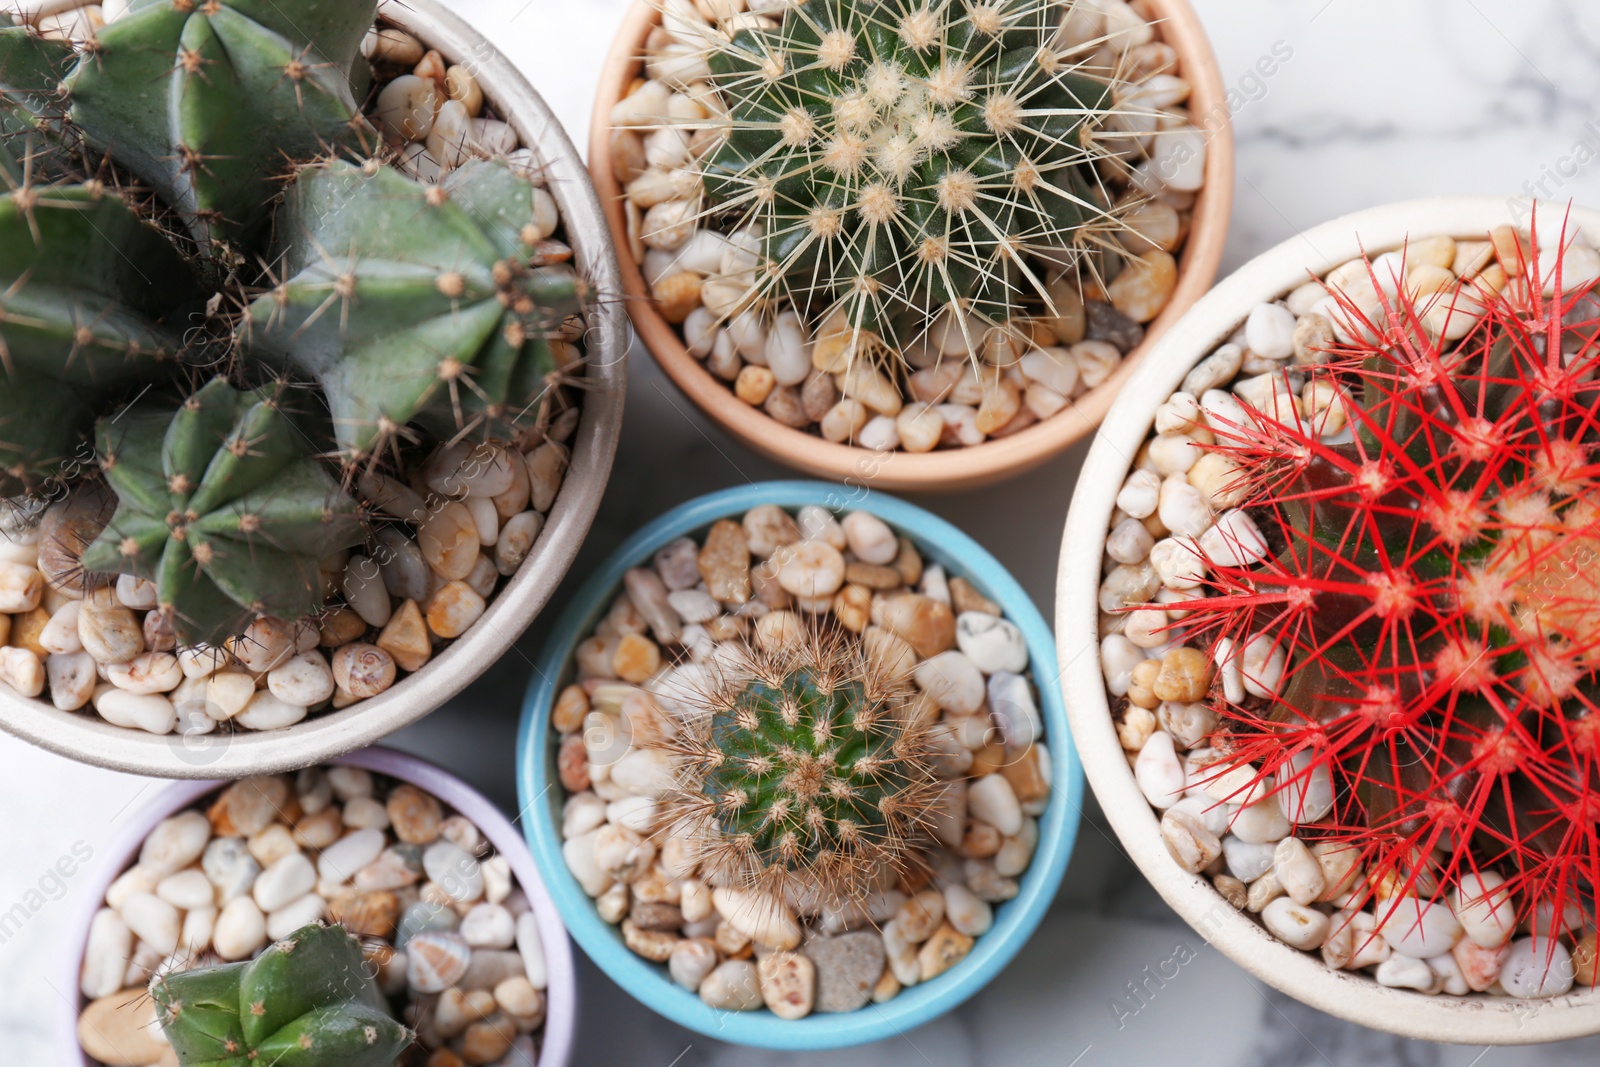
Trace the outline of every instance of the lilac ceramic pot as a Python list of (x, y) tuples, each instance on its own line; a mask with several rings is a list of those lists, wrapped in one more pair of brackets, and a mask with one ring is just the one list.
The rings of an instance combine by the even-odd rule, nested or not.
[[(357, 767), (417, 786), (476, 825), (499, 854), (506, 857), (538, 920), (548, 974), (547, 1002), (538, 1067), (568, 1067), (577, 1025), (577, 988), (571, 945), (565, 929), (539, 875), (523, 836), (490, 801), (459, 779), (428, 762), (398, 751), (377, 746), (336, 757), (325, 762)], [(93, 1067), (77, 1041), (77, 1019), (85, 1003), (79, 992), (79, 973), (93, 916), (103, 904), (106, 888), (135, 861), (145, 838), (158, 823), (231, 783), (224, 781), (189, 781), (174, 784), (126, 821), (110, 844), (94, 858), (88, 885), (73, 922), (57, 985), (63, 994), (57, 1027), (62, 1063), (68, 1067)]]

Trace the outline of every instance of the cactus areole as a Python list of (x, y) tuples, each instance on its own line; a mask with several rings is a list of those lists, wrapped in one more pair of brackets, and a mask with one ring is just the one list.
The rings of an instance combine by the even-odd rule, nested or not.
[(1053, 41), (1069, 4), (1019, 0), (942, 4), (809, 0), (786, 12), (777, 28), (743, 27), (730, 37), (707, 29), (708, 83), (720, 93), (727, 115), (679, 126), (691, 137), (707, 126), (720, 132), (699, 166), (710, 210), (760, 225), (762, 260), (748, 272), (753, 296), (787, 298), (814, 324), (832, 318), (904, 345), (926, 334), (933, 317), (946, 308), (965, 310), (995, 326), (1026, 315), (1025, 302), (1049, 306), (1046, 272), (1111, 244), (1123, 206), (1114, 204), (1095, 168), (1122, 164), (1098, 134), (1119, 110), (1116, 79), (1082, 72), (1088, 56), (1067, 55)]
[(927, 807), (940, 792), (926, 757), (925, 731), (911, 715), (912, 702), (906, 684), (870, 661), (858, 646), (839, 638), (810, 635), (773, 652), (750, 651), (747, 664), (710, 669), (716, 679), (697, 694), (693, 711), (669, 746), (682, 760), (678, 788), (666, 798), (709, 865), (742, 886), (780, 891), (790, 886), (806, 888), (828, 900), (850, 899), (867, 891), (876, 877), (915, 865)]
[(315, 923), (271, 945), (253, 960), (159, 975), (151, 981), (150, 992), (156, 1004), (158, 1020), (182, 1067), (391, 1067), (414, 1039), (410, 1031), (394, 1020), (355, 938), (341, 927)]
[[(1240, 788), (1273, 788), (1301, 837), (1349, 841), (1361, 847), (1373, 892), (1440, 897), (1480, 871), (1502, 875), (1517, 919), (1578, 912), (1593, 926), (1600, 869), (1600, 493), (1595, 451), (1600, 439), (1600, 306), (1593, 283), (1564, 287), (1557, 248), (1538, 250), (1507, 227), (1493, 235), (1505, 276), (1484, 274), (1453, 313), (1476, 319), (1470, 330), (1440, 329), (1428, 298), (1372, 274), (1372, 287), (1384, 296), (1376, 313), (1340, 297), (1356, 336), (1308, 374), (1339, 388), (1351, 429), (1329, 438), (1302, 421), (1249, 409), (1246, 424), (1220, 427), (1214, 448), (1238, 465), (1243, 511), (1261, 537), (1240, 536), (1225, 559), (1209, 559), (1210, 585), (1184, 604), (1179, 626), (1221, 666), (1213, 692), (1223, 718), (1212, 775), (1248, 767)], [(1250, 676), (1276, 650), (1287, 658), (1281, 681)]]

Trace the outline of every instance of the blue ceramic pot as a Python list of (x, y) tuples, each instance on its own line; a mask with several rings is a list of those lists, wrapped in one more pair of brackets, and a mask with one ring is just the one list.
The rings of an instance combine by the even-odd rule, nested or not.
[[(953, 1009), (983, 988), (1013, 958), (1039, 924), (1054, 897), (1075, 842), (1083, 793), (1083, 775), (1070, 737), (1059, 687), (1055, 645), (1050, 629), (1025, 591), (985, 549), (951, 524), (922, 509), (877, 491), (863, 495), (833, 483), (779, 480), (712, 493), (676, 507), (639, 530), (590, 577), (562, 615), (543, 653), (526, 697), (518, 739), (518, 781), (525, 831), (544, 880), (573, 938), (608, 975), (641, 1002), (684, 1027), (721, 1040), (768, 1048), (791, 1050), (837, 1048), (898, 1036)], [(793, 509), (814, 503), (837, 511), (866, 510), (912, 541), (926, 559), (967, 580), (998, 605), (1025, 637), (1053, 768), (1050, 804), (1039, 820), (1039, 842), (1016, 899), (995, 906), (995, 923), (962, 961), (935, 979), (905, 989), (887, 1002), (850, 1013), (812, 1015), (797, 1021), (781, 1021), (767, 1011), (731, 1012), (713, 1008), (669, 979), (665, 966), (644, 960), (624, 946), (619, 928), (603, 921), (562, 858), (561, 811), (565, 795), (557, 776), (550, 713), (556, 697), (573, 676), (573, 653), (606, 613), (629, 568), (646, 565), (656, 551), (676, 538), (702, 535), (716, 520), (738, 516), (762, 503)]]

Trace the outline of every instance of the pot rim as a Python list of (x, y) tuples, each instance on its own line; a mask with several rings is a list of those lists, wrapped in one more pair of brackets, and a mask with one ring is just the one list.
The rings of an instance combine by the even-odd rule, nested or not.
[[(358, 767), (418, 786), (476, 825), (499, 854), (506, 857), (538, 920), (547, 969), (546, 1012), (537, 1067), (565, 1067), (571, 1060), (578, 1019), (578, 994), (575, 963), (569, 938), (521, 833), (495, 805), (466, 782), (430, 762), (393, 748), (373, 747), (337, 756), (322, 762)], [(72, 949), (58, 978), (63, 984), (57, 1027), (65, 1067), (92, 1067), (93, 1062), (83, 1053), (76, 1036), (77, 1020), (86, 1000), (79, 991), (79, 977), (92, 919), (103, 905), (106, 888), (134, 862), (146, 836), (162, 819), (187, 809), (211, 793), (233, 784), (231, 779), (175, 781), (142, 807), (118, 830), (106, 850), (111, 862), (101, 862), (74, 914), (68, 943)]]
[[(1108, 414), (1080, 473), (1064, 530), (1057, 582), (1056, 630), (1069, 718), (1094, 792), (1129, 856), (1166, 902), (1205, 939), (1260, 980), (1305, 1003), (1340, 1018), (1415, 1039), (1465, 1044), (1510, 1045), (1560, 1040), (1600, 1033), (1600, 988), (1541, 1001), (1476, 994), (1458, 997), (1382, 987), (1367, 974), (1330, 969), (1320, 959), (1276, 940), (1248, 916), (1227, 904), (1204, 877), (1186, 872), (1173, 861), (1160, 834), (1158, 820), (1134, 780), (1113, 726), (1099, 655), (1097, 587), (1109, 519), (1131, 460), (1153, 425), (1155, 411), (1199, 360), (1228, 338), (1257, 303), (1278, 299), (1294, 287), (1370, 250), (1388, 251), (1411, 237), (1441, 235), (1482, 240), (1493, 226), (1528, 220), (1532, 203), (1522, 198), (1454, 196), (1398, 202), (1362, 210), (1312, 228), (1259, 255), (1215, 287), (1151, 353)], [(1573, 206), (1571, 219), (1600, 236), (1600, 212)], [(1567, 206), (1541, 200), (1539, 217), (1561, 219)]]
[(620, 434), (625, 390), (629, 326), (621, 302), (609, 297), (622, 291), (618, 266), (597, 198), (577, 150), (550, 108), (509, 58), (438, 0), (380, 0), (378, 17), (421, 38), (448, 58), (470, 64), (486, 95), (544, 164), (548, 187), (558, 204), (580, 273), (598, 295), (589, 310), (589, 350), (579, 428), (570, 442), (573, 458), (531, 557), (495, 596), (478, 622), (429, 663), (382, 694), (342, 710), (321, 714), (280, 730), (153, 735), (107, 723), (92, 711), (63, 712), (43, 700), (24, 698), (0, 682), (0, 727), (34, 744), (75, 761), (129, 773), (168, 778), (236, 777), (294, 769), (372, 744), (438, 709), (507, 652), (546, 604), (571, 565), (593, 521), (610, 474)]
[[(526, 697), (517, 740), (519, 800), (530, 845), (571, 935), (605, 973), (641, 1002), (672, 1021), (710, 1037), (757, 1047), (792, 1050), (837, 1048), (895, 1036), (942, 1015), (978, 992), (1010, 962), (1039, 924), (1056, 893), (1074, 845), (1081, 814), (1083, 779), (1055, 676), (1054, 647), (1045, 620), (1020, 584), (978, 543), (951, 524), (921, 508), (881, 493), (866, 496), (832, 484), (809, 481), (774, 481), (721, 490), (676, 506), (641, 528), (589, 577), (563, 614), (541, 656)], [(883, 1004), (847, 1013), (815, 1013), (797, 1021), (776, 1022), (769, 1011), (729, 1012), (716, 1010), (670, 980), (661, 965), (649, 963), (624, 946), (618, 928), (603, 922), (563, 860), (560, 826), (561, 789), (555, 773), (549, 714), (576, 648), (607, 608), (626, 570), (648, 559), (660, 546), (762, 503), (793, 507), (815, 504), (838, 510), (857, 505), (912, 539), (926, 558), (969, 580), (999, 604), (1027, 641), (1050, 753), (1052, 790), (1048, 809), (1039, 819), (1039, 842), (1016, 899), (995, 906), (995, 926), (978, 938), (970, 954), (943, 976), (906, 989)]]
[(689, 354), (675, 328), (659, 314), (637, 262), (630, 256), (621, 187), (610, 166), (610, 112), (642, 65), (643, 42), (661, 15), (648, 0), (635, 0), (624, 17), (604, 65), (591, 121), (589, 164), (618, 252), (623, 282), (639, 337), (661, 368), (703, 413), (753, 451), (808, 474), (849, 482), (868, 481), (881, 488), (911, 491), (950, 491), (981, 486), (1019, 474), (1046, 461), (1093, 432), (1150, 347), (1212, 285), (1224, 251), (1233, 196), (1233, 135), (1224, 82), (1204, 27), (1187, 0), (1147, 0), (1162, 20), (1162, 37), (1178, 51), (1184, 78), (1191, 83), (1193, 111), (1203, 118), (1208, 149), (1203, 187), (1197, 199), (1190, 231), (1180, 256), (1178, 284), (1166, 308), (1146, 328), (1146, 339), (1122, 360), (1114, 374), (1064, 411), (1012, 435), (975, 446), (921, 454), (898, 451), (878, 452), (858, 446), (832, 443), (807, 432), (787, 427), (742, 401)]

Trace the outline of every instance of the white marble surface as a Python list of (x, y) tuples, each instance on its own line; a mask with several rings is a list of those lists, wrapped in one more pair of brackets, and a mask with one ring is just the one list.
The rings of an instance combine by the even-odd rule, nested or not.
[[(1195, 0), (1215, 43), (1225, 77), (1240, 90), (1236, 204), (1225, 269), (1334, 214), (1390, 200), (1439, 193), (1514, 194), (1545, 177), (1543, 195), (1600, 204), (1600, 162), (1551, 178), (1581, 142), (1600, 153), (1600, 6), (1586, 0)], [(1594, 1064), (1600, 1039), (1525, 1050), (1488, 1050), (1405, 1042), (1307, 1010), (1252, 981), (1174, 918), (1127, 864), (1097, 817), (1084, 827), (1064, 889), (1044, 927), (1000, 980), (954, 1015), (881, 1047), (824, 1056), (789, 1056), (730, 1048), (675, 1029), (638, 1006), (585, 963), (583, 1031), (577, 1063), (669, 1067), (903, 1063), (920, 1067), (1086, 1067), (1155, 1064), (1230, 1067), (1445, 1067)], [(55, 887), (40, 877), (77, 842), (102, 850), (129, 805), (148, 801), (161, 784), (89, 770), (0, 737), (0, 914), (26, 898), (42, 904), (18, 932), (0, 934), (0, 1063), (45, 1067), (61, 1057), (52, 1025), (60, 994), (58, 954), (74, 899), (51, 900)], [(618, 472), (579, 566), (599, 559), (641, 521), (700, 492), (785, 473), (745, 452), (694, 414), (641, 353), (636, 353)], [(456, 0), (456, 6), (517, 59), (583, 145), (599, 65), (625, 0)], [(1009, 565), (1049, 612), (1059, 534), (1082, 449), (1024, 477), (986, 490), (919, 501), (961, 524)], [(509, 807), (514, 804), (511, 745), (520, 696), (543, 631), (537, 624), (513, 653), (461, 699), (395, 739), (397, 745), (439, 759)], [(1112, 1005), (1181, 944), (1197, 956), (1130, 1016)], [(1269, 80), (1249, 81), (1253, 65), (1280, 41), (1293, 52)]]

